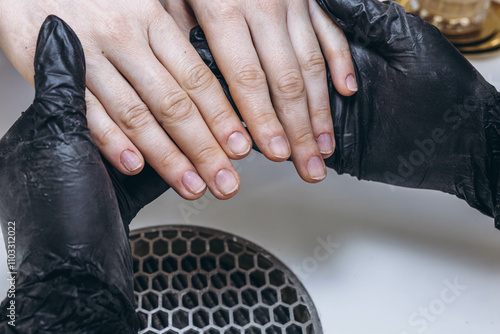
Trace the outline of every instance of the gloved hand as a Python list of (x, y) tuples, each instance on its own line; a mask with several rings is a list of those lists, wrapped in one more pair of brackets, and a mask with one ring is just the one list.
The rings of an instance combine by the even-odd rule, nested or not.
[[(137, 333), (138, 323), (135, 315), (132, 261), (126, 230), (130, 221), (140, 209), (169, 188), (150, 166), (138, 176), (128, 177), (121, 174), (109, 164), (105, 165), (90, 138), (85, 119), (85, 65), (82, 47), (73, 31), (57, 17), (51, 15), (43, 25), (38, 39), (35, 60), (35, 80), (36, 96), (34, 102), (0, 141), (0, 218), (9, 259), (16, 259), (9, 263), (9, 270), (16, 273), (15, 296), (9, 294), (0, 307), (0, 333)], [(15, 326), (8, 325), (14, 319), (7, 315), (16, 314)]]
[[(336, 92), (329, 77), (330, 102), (335, 129), (336, 151), (332, 157), (326, 160), (327, 166), (334, 169), (340, 174), (347, 173), (360, 179), (377, 181), (405, 187), (440, 190), (457, 196), (487, 215), (494, 216), (497, 228), (500, 228), (500, 207), (498, 189), (498, 179), (500, 163), (500, 97), (496, 89), (486, 82), (474, 68), (436, 28), (414, 15), (406, 14), (403, 7), (393, 2), (380, 2), (372, 0), (317, 0), (323, 9), (345, 32), (349, 41), (358, 79), (359, 91), (352, 97), (344, 97)], [(200, 54), (218, 77), (228, 95), (228, 88), (219, 72), (206, 44), (201, 30), (194, 29), (190, 38)]]

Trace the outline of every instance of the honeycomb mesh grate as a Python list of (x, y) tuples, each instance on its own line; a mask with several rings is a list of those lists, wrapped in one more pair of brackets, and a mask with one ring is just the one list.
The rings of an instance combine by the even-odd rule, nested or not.
[(163, 226), (132, 231), (130, 237), (133, 257), (135, 298), (140, 325), (140, 334), (164, 333), (169, 334), (195, 334), (199, 333), (218, 334), (322, 334), (321, 326), (317, 312), (308, 293), (295, 275), (280, 261), (266, 251), (251, 242), (227, 233), (209, 228), (190, 226)]

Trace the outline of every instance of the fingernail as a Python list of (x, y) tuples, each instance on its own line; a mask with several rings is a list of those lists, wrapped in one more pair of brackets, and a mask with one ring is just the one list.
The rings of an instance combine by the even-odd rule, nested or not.
[(125, 150), (121, 155), (121, 162), (124, 167), (130, 172), (133, 172), (141, 168), (143, 164), (140, 158), (133, 152), (129, 150)]
[(197, 173), (193, 171), (188, 171), (183, 175), (182, 180), (182, 182), (185, 187), (192, 193), (194, 194), (198, 194), (202, 192), (206, 187), (205, 183)]
[(329, 154), (333, 153), (333, 143), (331, 135), (327, 133), (323, 134), (322, 134), (317, 138), (317, 142), (320, 152), (323, 154)]
[(277, 136), (277, 137), (272, 138), (270, 142), (270, 148), (275, 157), (280, 158), (288, 158), (290, 154), (290, 151), (289, 146), (286, 140), (281, 136)]
[(228, 145), (230, 149), (234, 154), (239, 156), (245, 154), (249, 152), (251, 148), (251, 146), (249, 142), (243, 134), (239, 132), (234, 132), (228, 139)]
[(313, 157), (308, 161), (307, 165), (307, 169), (311, 178), (315, 180), (321, 180), (325, 178), (326, 176), (326, 170), (323, 161), (318, 157)]
[(353, 92), (357, 92), (358, 91), (358, 87), (357, 82), (353, 74), (349, 74), (346, 79), (346, 83), (349, 90)]
[(225, 194), (223, 195), (228, 195), (234, 192), (238, 189), (238, 184), (236, 179), (232, 173), (227, 170), (223, 169), (224, 170), (219, 171), (216, 176), (215, 178), (215, 182), (217, 186), (221, 193)]

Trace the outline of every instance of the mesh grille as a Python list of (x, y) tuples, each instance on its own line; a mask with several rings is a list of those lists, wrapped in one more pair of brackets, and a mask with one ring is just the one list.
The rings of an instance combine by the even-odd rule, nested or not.
[(316, 310), (307, 292), (296, 276), (280, 261), (258, 246), (238, 237), (217, 230), (191, 226), (165, 226), (132, 231), (130, 236), (134, 265), (134, 287), (137, 306), (136, 311), (140, 320), (140, 333), (193, 334), (197, 333), (220, 334), (307, 334), (322, 333), (321, 326)]

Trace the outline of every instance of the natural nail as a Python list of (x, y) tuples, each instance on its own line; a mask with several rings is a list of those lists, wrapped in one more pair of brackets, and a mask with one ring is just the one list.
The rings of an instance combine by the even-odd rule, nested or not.
[(193, 171), (186, 171), (182, 178), (182, 182), (185, 187), (192, 193), (196, 195), (197, 194), (201, 193), (206, 187), (205, 183), (197, 173)]
[(126, 150), (122, 152), (121, 157), (121, 162), (124, 167), (130, 172), (133, 172), (141, 168), (143, 164), (142, 160), (133, 152), (129, 150)]
[(307, 169), (311, 178), (315, 180), (321, 180), (325, 178), (326, 176), (326, 169), (324, 164), (322, 160), (318, 157), (313, 157), (308, 161), (307, 165)]
[(216, 176), (215, 178), (215, 182), (220, 192), (226, 195), (232, 194), (234, 192), (238, 189), (238, 184), (236, 179), (232, 173), (229, 171), (224, 169), (220, 171), (219, 171)]
[(358, 87), (357, 82), (353, 74), (349, 74), (346, 79), (346, 83), (349, 90), (353, 92), (357, 92), (358, 91)]
[(270, 142), (270, 148), (273, 154), (278, 158), (288, 158), (290, 154), (290, 149), (287, 141), (282, 136), (278, 136), (273, 138), (272, 138)]
[(238, 132), (234, 132), (228, 139), (228, 145), (230, 149), (234, 154), (239, 156), (247, 154), (250, 150), (251, 149), (251, 145), (250, 143), (242, 133)]
[(323, 134), (322, 134), (317, 138), (317, 142), (320, 152), (323, 154), (329, 154), (333, 153), (333, 141), (331, 135), (327, 133)]

